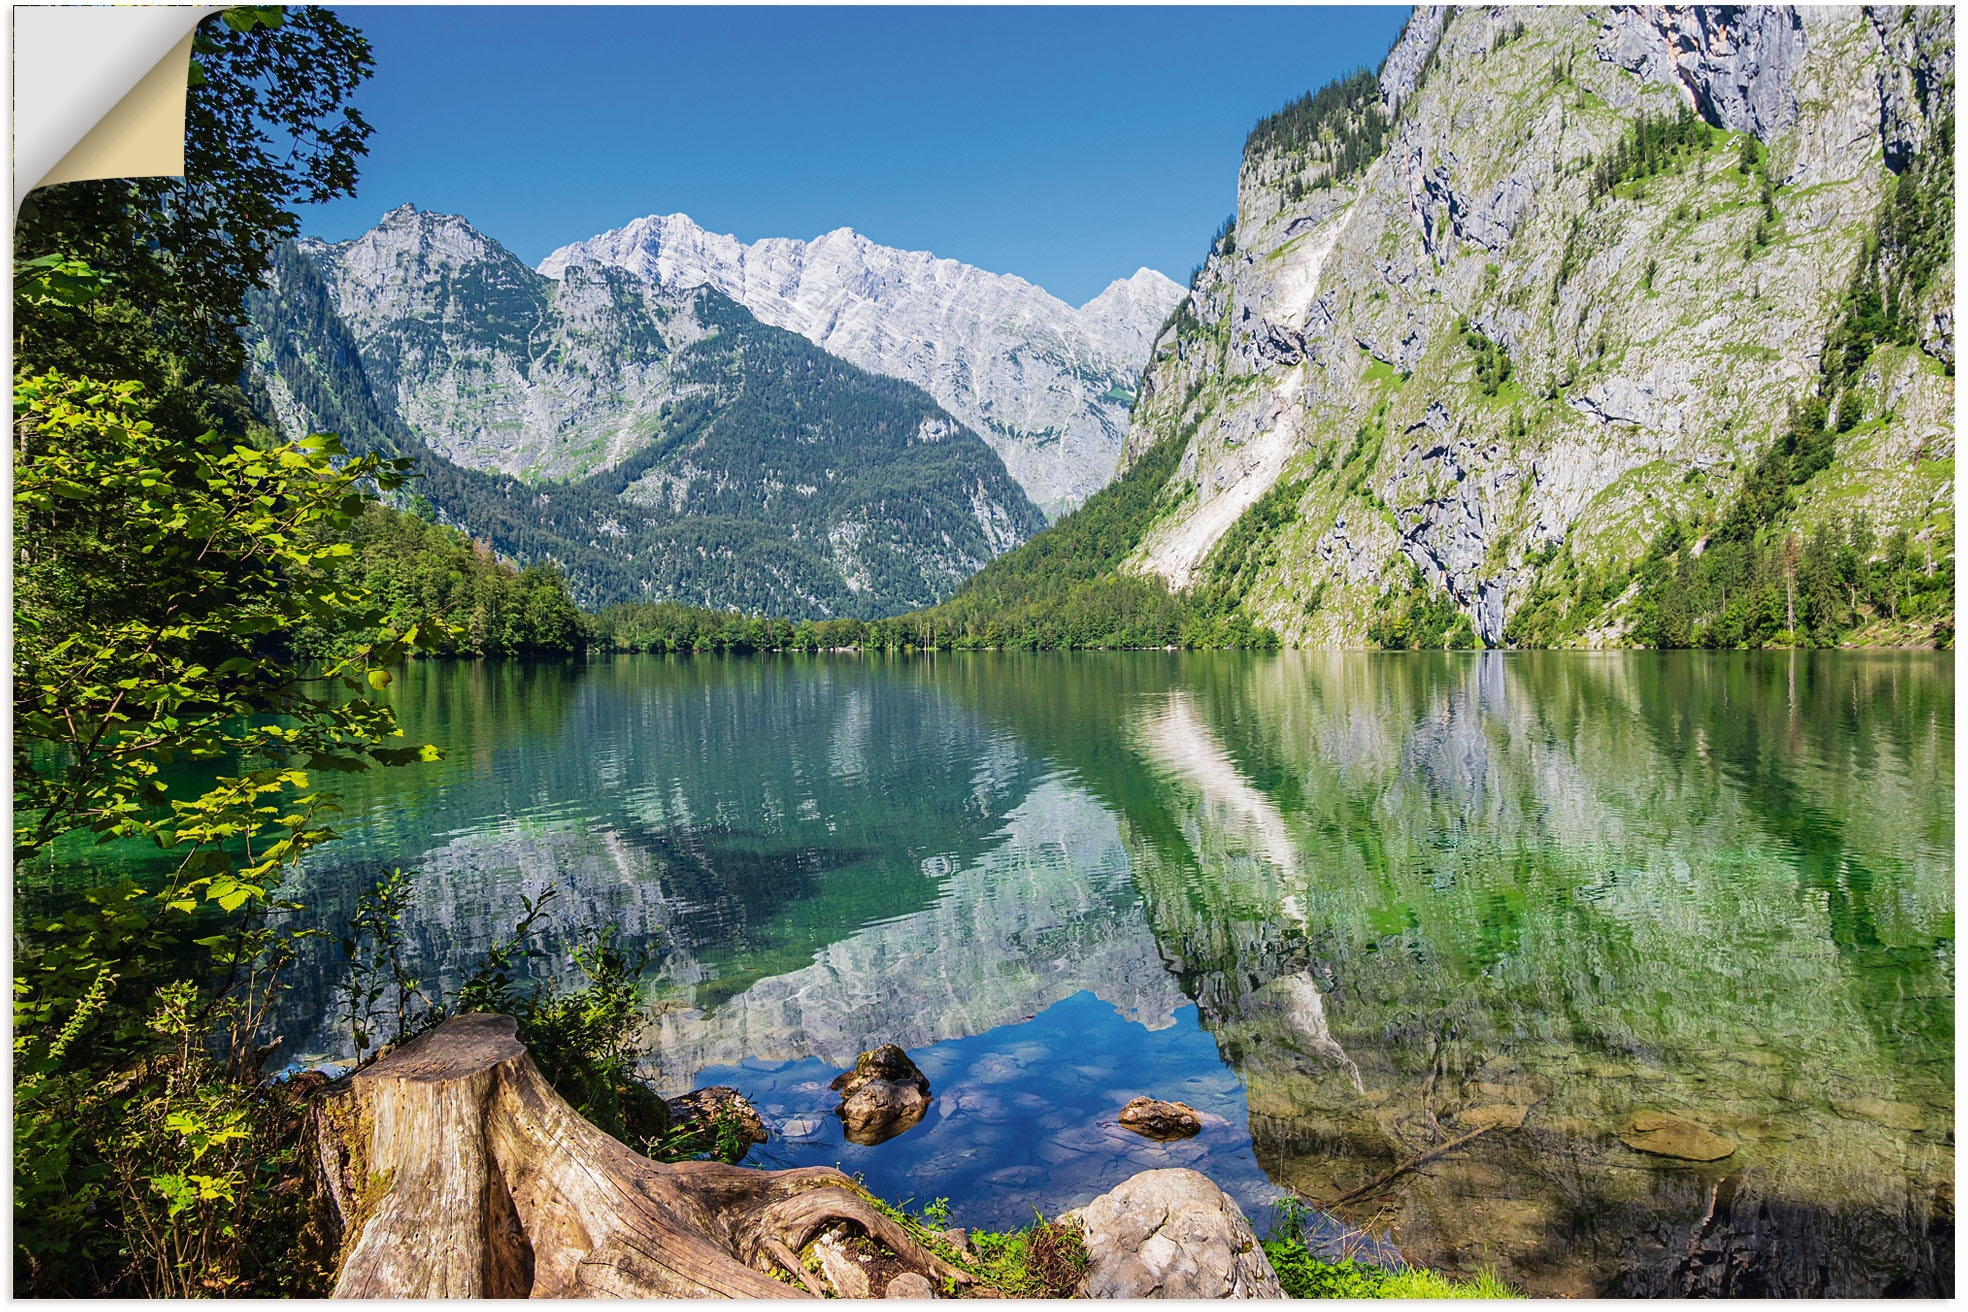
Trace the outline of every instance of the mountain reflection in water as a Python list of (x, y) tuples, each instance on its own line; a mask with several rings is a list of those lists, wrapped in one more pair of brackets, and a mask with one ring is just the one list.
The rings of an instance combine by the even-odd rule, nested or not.
[[(1465, 1272), (1487, 1263), (1539, 1294), (1935, 1295), (1953, 1292), (1952, 664), (1946, 654), (1115, 655), (600, 660), (583, 665), (419, 664), (392, 688), (409, 734), (447, 747), (446, 764), (361, 778), (350, 790), (345, 840), (313, 857), (293, 892), (335, 923), (388, 865), (418, 874), (407, 931), (423, 971), (445, 980), (517, 918), (520, 896), (558, 887), (548, 939), (559, 953), (584, 923), (662, 951), (652, 983), (647, 1073), (667, 1088), (730, 1082), (798, 1130), (761, 1150), (764, 1160), (839, 1160), (921, 1203), (946, 1195), (958, 1224), (1007, 1224), (1084, 1201), (1134, 1169), (1194, 1155), (1258, 1215), (1279, 1189), (1330, 1200), (1490, 1118), (1524, 1116), (1342, 1211), (1422, 1263)], [(864, 1048), (892, 1040), (910, 1049), (939, 1095), (925, 1124), (874, 1149), (841, 1143), (822, 1084)], [(1152, 1144), (1103, 1125), (1133, 1093), (1182, 1098), (1222, 1119), (1190, 1146)], [(332, 951), (320, 951), (288, 1000), (286, 1057), (335, 1055)], [(1676, 1112), (1739, 1145), (1712, 1164), (1644, 1155), (1617, 1134), (1640, 1111)]]

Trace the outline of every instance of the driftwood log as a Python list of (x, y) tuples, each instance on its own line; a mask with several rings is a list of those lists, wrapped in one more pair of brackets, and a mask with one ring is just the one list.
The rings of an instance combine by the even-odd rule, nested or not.
[(829, 1228), (864, 1234), (936, 1284), (973, 1279), (919, 1246), (844, 1174), (826, 1167), (763, 1172), (716, 1162), (657, 1163), (631, 1150), (583, 1118), (546, 1084), (506, 1016), (472, 1015), (450, 1019), (349, 1078), (321, 1107), (323, 1167), (344, 1228), (335, 1297), (805, 1297), (822, 1293), (821, 1283), (801, 1265), (800, 1251)]

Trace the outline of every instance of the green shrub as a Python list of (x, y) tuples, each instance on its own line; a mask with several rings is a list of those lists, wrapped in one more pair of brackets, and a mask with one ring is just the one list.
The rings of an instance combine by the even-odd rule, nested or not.
[(644, 1020), (639, 986), (651, 960), (648, 951), (631, 954), (614, 945), (612, 927), (587, 927), (570, 956), (586, 982), (568, 990), (550, 974), (529, 978), (525, 963), (538, 955), (537, 929), (558, 891), (550, 885), (537, 899), (521, 897), (522, 913), (509, 935), (496, 939), (450, 999), (426, 996), (403, 962), (400, 920), (407, 901), (409, 879), (400, 869), (385, 877), (360, 901), (348, 935), (342, 940), (346, 977), (343, 1005), (358, 1059), (372, 1046), (383, 1047), (377, 1006), (392, 1045), (453, 1015), (478, 1012), (512, 1015), (533, 1062), (550, 1085), (580, 1113), (608, 1133), (631, 1144), (666, 1144), (670, 1127), (666, 1103), (636, 1076), (637, 1037)]
[(968, 1268), (990, 1287), (1014, 1298), (1070, 1298), (1089, 1269), (1090, 1261), (1078, 1230), (1037, 1218), (1031, 1227), (1005, 1232), (972, 1231), (970, 1237), (975, 1256)]

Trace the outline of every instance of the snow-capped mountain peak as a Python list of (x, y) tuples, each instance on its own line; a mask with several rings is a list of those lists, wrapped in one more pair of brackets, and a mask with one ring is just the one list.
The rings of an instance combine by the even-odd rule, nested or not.
[(551, 253), (537, 268), (555, 279), (574, 263), (616, 266), (667, 288), (708, 285), (738, 301), (767, 323), (794, 331), (858, 366), (917, 384), (985, 438), (1035, 504), (1056, 517), (1108, 482), (1117, 467), (1135, 384), (1155, 334), (1184, 290), (1154, 270), (1140, 269), (1077, 309), (1015, 275), (992, 273), (952, 259), (881, 245), (851, 228), (839, 228), (809, 240), (770, 238), (747, 244), (730, 235), (709, 232), (682, 214), (653, 215)]

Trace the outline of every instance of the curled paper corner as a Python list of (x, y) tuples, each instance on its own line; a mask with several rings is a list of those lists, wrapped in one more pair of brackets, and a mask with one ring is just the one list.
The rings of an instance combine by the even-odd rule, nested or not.
[(112, 177), (182, 176), (184, 166), (185, 104), (193, 32), (198, 22), (221, 7), (172, 5), (21, 5), (13, 7), (13, 200), (16, 211), (32, 188), (60, 182)]

